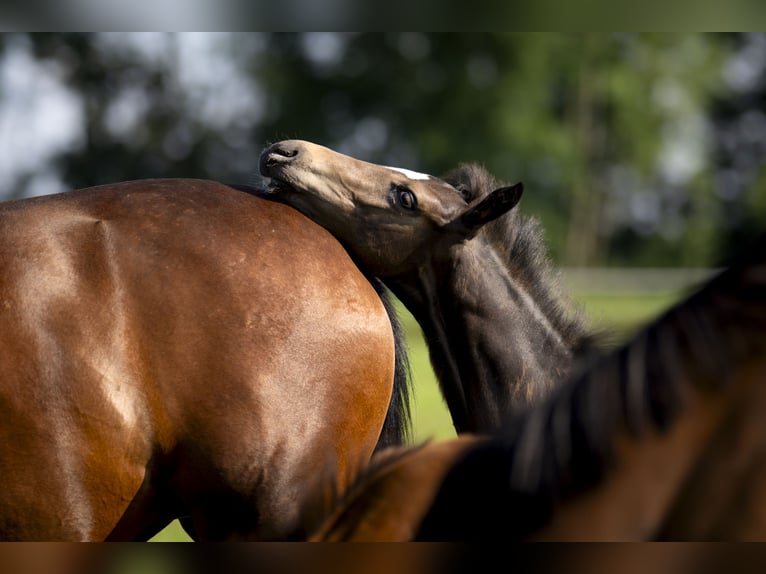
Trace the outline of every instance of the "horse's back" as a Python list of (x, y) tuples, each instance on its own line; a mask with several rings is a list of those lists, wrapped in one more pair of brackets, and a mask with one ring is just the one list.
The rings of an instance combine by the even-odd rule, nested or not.
[[(57, 195), (0, 204), (0, 397), (3, 420), (0, 430), (0, 470), (5, 480), (0, 496), (0, 538), (93, 539), (134, 536), (131, 515), (151, 506), (159, 515), (183, 508), (193, 515), (211, 492), (223, 492), (220, 506), (249, 504), (269, 494), (269, 502), (258, 514), (266, 536), (279, 536), (282, 521), (294, 521), (295, 494), (320, 453), (329, 453), (340, 465), (355, 464), (374, 447), (378, 430), (368, 421), (384, 418), (393, 370), (393, 341), (387, 316), (374, 290), (330, 234), (292, 210), (218, 183), (198, 180), (149, 180), (110, 185)], [(357, 432), (361, 452), (344, 453), (338, 442)], [(359, 410), (335, 408), (343, 400), (358, 402)]]

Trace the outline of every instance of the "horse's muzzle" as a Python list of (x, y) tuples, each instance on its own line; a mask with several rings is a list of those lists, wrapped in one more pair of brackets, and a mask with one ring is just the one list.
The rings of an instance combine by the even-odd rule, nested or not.
[(296, 160), (301, 155), (301, 147), (299, 142), (289, 140), (276, 143), (265, 149), (261, 154), (259, 166), (261, 174), (267, 177), (274, 177), (275, 173), (279, 171), (279, 168)]

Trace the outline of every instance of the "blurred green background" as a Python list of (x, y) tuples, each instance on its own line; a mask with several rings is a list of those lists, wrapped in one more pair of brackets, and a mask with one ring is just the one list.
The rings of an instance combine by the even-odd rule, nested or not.
[(542, 219), (554, 259), (564, 266), (705, 267), (715, 263), (762, 228), (766, 213), (766, 34), (760, 33), (309, 33), (7, 33), (0, 35), (0, 200), (131, 179), (153, 177), (199, 177), (240, 183), (259, 180), (256, 161), (266, 143), (286, 138), (308, 139), (369, 161), (439, 174), (465, 161), (479, 161), (502, 180), (525, 182), (524, 210)]
[[(551, 257), (594, 324), (611, 327), (623, 336), (673, 302), (691, 284), (766, 226), (766, 33), (264, 33), (123, 33), (5, 33), (0, 36), (0, 200), (33, 196), (118, 181), (154, 177), (198, 177), (234, 183), (258, 183), (258, 156), (268, 143), (287, 138), (308, 139), (365, 160), (439, 174), (465, 161), (479, 161), (502, 180), (525, 182), (521, 211), (541, 219)], [(453, 431), (433, 377), (418, 327), (405, 315), (416, 385), (414, 419), (416, 440), (451, 437)], [(174, 525), (158, 539), (183, 539)]]

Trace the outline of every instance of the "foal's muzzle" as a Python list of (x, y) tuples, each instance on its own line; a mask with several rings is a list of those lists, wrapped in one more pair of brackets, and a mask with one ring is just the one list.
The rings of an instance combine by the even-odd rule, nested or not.
[(262, 175), (268, 177), (274, 177), (276, 171), (277, 173), (279, 168), (294, 161), (300, 156), (302, 149), (299, 142), (289, 140), (276, 143), (270, 146), (263, 151), (260, 157), (259, 169)]

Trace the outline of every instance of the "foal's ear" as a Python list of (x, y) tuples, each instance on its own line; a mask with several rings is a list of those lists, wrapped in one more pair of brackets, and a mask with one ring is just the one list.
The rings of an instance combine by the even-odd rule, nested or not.
[(523, 193), (523, 183), (519, 182), (515, 185), (498, 188), (473, 205), (469, 205), (465, 211), (448, 225), (464, 233), (469, 236), (474, 234), (480, 227), (511, 210), (519, 201)]

